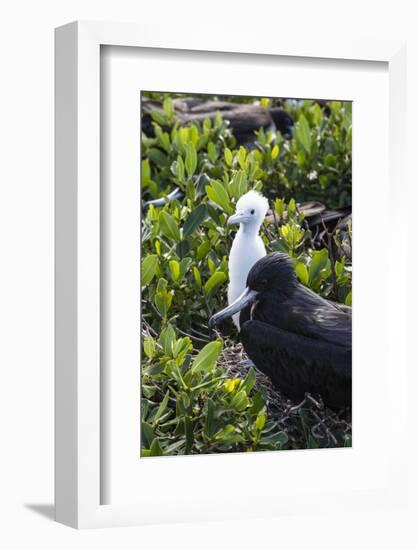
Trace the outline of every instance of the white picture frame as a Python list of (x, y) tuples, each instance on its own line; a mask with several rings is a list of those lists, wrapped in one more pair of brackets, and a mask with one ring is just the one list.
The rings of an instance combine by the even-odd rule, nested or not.
[[(249, 47), (244, 37), (234, 33), (210, 33), (198, 28), (183, 35), (167, 28), (157, 31), (151, 27), (108, 23), (75, 22), (56, 29), (56, 424), (56, 521), (78, 528), (128, 525), (162, 521), (151, 506), (148, 511), (135, 504), (101, 504), (101, 472), (100, 343), (100, 50), (102, 45), (215, 52), (281, 56), (310, 59), (319, 58), (338, 60), (376, 61), (388, 63), (389, 76), (389, 117), (390, 195), (393, 200), (405, 200), (404, 152), (405, 148), (405, 46), (402, 42), (375, 41), (326, 43), (326, 41), (296, 40), (292, 42), (275, 37), (261, 36)], [(386, 505), (397, 505), (405, 499), (406, 482), (403, 451), (403, 434), (400, 427), (394, 450), (390, 451), (386, 483), (383, 489), (365, 489), (355, 494), (340, 494), (338, 502), (347, 507)], [(405, 337), (406, 301), (405, 282), (395, 301), (389, 301), (389, 311), (398, 321), (395, 334), (398, 350), (395, 376), (388, 376), (399, 396), (404, 396), (406, 385), (406, 344)], [(283, 504), (268, 507), (268, 514), (306, 511), (313, 500), (317, 511), (329, 505), (326, 493), (291, 494)], [(236, 518), (246, 514), (244, 510), (218, 501), (189, 515), (188, 519)], [(185, 520), (186, 509), (168, 495), (160, 494), (160, 501), (164, 503), (163, 521)], [(404, 261), (406, 246), (404, 241), (395, 250), (397, 277), (405, 281)], [(406, 413), (405, 404), (395, 408), (395, 424), (401, 427)], [(393, 223), (400, 213), (393, 209)]]

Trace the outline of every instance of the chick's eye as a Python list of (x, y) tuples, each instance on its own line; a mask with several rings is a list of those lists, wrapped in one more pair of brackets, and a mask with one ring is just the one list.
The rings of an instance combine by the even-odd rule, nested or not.
[(253, 208), (250, 212), (252, 216), (255, 212), (255, 211)]

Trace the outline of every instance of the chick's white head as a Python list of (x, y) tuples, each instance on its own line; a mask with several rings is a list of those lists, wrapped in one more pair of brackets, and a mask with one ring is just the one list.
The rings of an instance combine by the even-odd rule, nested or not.
[(262, 194), (254, 190), (250, 190), (237, 201), (235, 214), (230, 217), (227, 221), (228, 225), (235, 224), (254, 225), (252, 226), (260, 227), (268, 210), (268, 201)]

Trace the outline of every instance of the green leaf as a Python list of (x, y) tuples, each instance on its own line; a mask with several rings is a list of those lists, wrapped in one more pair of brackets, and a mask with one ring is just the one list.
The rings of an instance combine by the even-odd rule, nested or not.
[(158, 255), (148, 255), (142, 260), (141, 271), (141, 278), (142, 286), (145, 286), (149, 284), (155, 275), (157, 271), (158, 265)]
[(163, 126), (166, 124), (166, 120), (164, 114), (159, 111), (156, 110), (151, 112), (151, 116), (153, 120), (162, 126)]
[(170, 165), (170, 158), (159, 149), (157, 148), (152, 148), (147, 151), (148, 158), (159, 168), (159, 169), (163, 167), (169, 167)]
[(216, 162), (217, 156), (217, 152), (215, 144), (213, 142), (209, 142), (207, 146), (207, 150), (208, 156), (210, 160), (213, 164)]
[(185, 168), (189, 177), (193, 176), (196, 170), (197, 166), (197, 154), (196, 149), (193, 143), (189, 143), (185, 145), (186, 154), (185, 161)]
[(294, 199), (295, 198), (291, 198), (289, 202), (288, 203), (287, 209), (289, 214), (295, 214), (296, 212), (297, 206), (296, 208), (296, 203)]
[(186, 353), (192, 349), (192, 343), (190, 338), (186, 337), (185, 338), (181, 338), (177, 340), (177, 341), (173, 347), (173, 354), (174, 358), (182, 357), (183, 358), (184, 357)]
[(254, 415), (259, 413), (264, 407), (266, 405), (266, 401), (264, 396), (261, 392), (257, 392), (253, 398), (252, 399), (252, 404), (249, 409), (250, 413)]
[(227, 281), (227, 277), (224, 272), (217, 271), (211, 276), (205, 284), (204, 288), (207, 295), (212, 294), (215, 289), (220, 285)]
[(156, 293), (154, 299), (155, 304), (162, 317), (166, 318), (168, 312), (171, 306), (173, 297), (173, 291), (169, 292), (165, 289), (164, 291)]
[(351, 307), (352, 307), (352, 291), (350, 291), (346, 297), (345, 301), (345, 305), (347, 305)]
[(163, 456), (164, 454), (162, 449), (160, 446), (158, 438), (155, 438), (152, 442), (150, 448), (150, 456)]
[(338, 278), (342, 276), (344, 270), (345, 262), (345, 257), (343, 257), (341, 262), (340, 262), (337, 260), (336, 259), (335, 266), (335, 271)]
[(247, 173), (243, 170), (239, 170), (234, 176), (231, 185), (232, 193), (237, 201), (242, 195), (246, 193), (247, 189)]
[(242, 389), (244, 389), (248, 393), (251, 391), (254, 386), (256, 382), (256, 375), (255, 371), (251, 366), (247, 374), (242, 385)]
[(205, 204), (200, 204), (191, 212), (184, 223), (183, 232), (184, 237), (187, 237), (193, 233), (203, 221), (207, 218), (208, 214), (207, 208)]
[(141, 167), (141, 176), (142, 184), (145, 185), (148, 183), (151, 178), (151, 171), (150, 166), (149, 159), (144, 159), (146, 160), (142, 160)]
[(182, 259), (189, 254), (190, 250), (190, 244), (188, 240), (189, 239), (182, 239), (176, 246), (176, 252), (178, 256)]
[(233, 155), (230, 149), (226, 147), (224, 150), (224, 156), (226, 163), (229, 167), (232, 166), (233, 159)]
[(177, 451), (182, 447), (184, 446), (185, 442), (184, 438), (179, 440), (165, 447), (165, 455), (171, 455), (175, 454), (175, 451)]
[(298, 278), (303, 285), (308, 286), (309, 278), (308, 270), (305, 264), (300, 261), (301, 262), (297, 262), (296, 267), (296, 273)]
[(215, 431), (215, 406), (214, 402), (210, 397), (207, 402), (207, 414), (205, 419), (204, 430), (206, 437), (210, 438), (214, 435)]
[(274, 203), (274, 208), (276, 213), (280, 219), (282, 218), (284, 213), (286, 209), (286, 205), (283, 199), (276, 199)]
[(153, 420), (154, 423), (157, 423), (165, 411), (167, 407), (169, 399), (169, 390), (168, 390), (158, 408)]
[(206, 240), (198, 246), (197, 251), (197, 260), (201, 260), (206, 257), (212, 246), (210, 241)]
[(153, 364), (149, 365), (151, 366), (146, 367), (142, 370), (144, 375), (152, 377), (162, 373), (163, 372), (165, 368), (165, 364), (163, 363), (157, 363)]
[(230, 424), (228, 424), (223, 428), (218, 431), (215, 436), (217, 440), (221, 441), (222, 445), (226, 442), (223, 440), (228, 439), (228, 438), (235, 430), (234, 426)]
[(197, 149), (197, 145), (199, 140), (199, 131), (195, 124), (191, 124), (189, 128), (190, 143), (194, 145), (195, 149)]
[(159, 342), (163, 349), (166, 355), (172, 356), (173, 347), (176, 341), (175, 332), (171, 324), (168, 324), (165, 329), (163, 329), (161, 333), (159, 338)]
[(193, 272), (194, 278), (199, 289), (202, 287), (202, 282), (200, 273), (197, 267), (195, 266), (193, 266)]
[(321, 274), (327, 267), (328, 262), (329, 262), (327, 249), (323, 249), (319, 251), (313, 251), (313, 257), (309, 267), (309, 279), (310, 285), (315, 289), (321, 281)]
[(242, 390), (241, 390), (232, 398), (231, 405), (233, 408), (240, 411), (246, 408), (249, 404), (249, 400), (246, 391)]
[(163, 109), (164, 113), (168, 120), (172, 119), (174, 115), (174, 108), (172, 98), (168, 96), (164, 99), (163, 104)]
[(192, 368), (192, 372), (199, 372), (203, 370), (207, 372), (211, 371), (214, 367), (222, 350), (223, 342), (220, 340), (216, 340), (205, 345), (195, 358), (193, 362)]
[(177, 177), (179, 181), (183, 181), (185, 176), (185, 170), (184, 163), (182, 157), (178, 155), (175, 167), (175, 174)]
[(220, 112), (218, 111), (216, 111), (214, 121), (214, 126), (216, 129), (221, 127), (223, 123), (223, 120)]
[(178, 261), (176, 260), (170, 260), (169, 262), (169, 266), (171, 274), (173, 281), (178, 281), (178, 280), (180, 276), (180, 265)]
[(257, 416), (254, 426), (257, 431), (260, 432), (263, 430), (266, 420), (266, 415), (265, 411), (260, 411)]
[(178, 242), (181, 240), (180, 231), (178, 226), (174, 218), (169, 213), (165, 211), (161, 211), (159, 215), (159, 223), (162, 233), (167, 237)]
[(209, 257), (207, 259), (207, 264), (211, 274), (214, 274), (216, 270), (216, 266), (213, 260)]
[(193, 262), (192, 258), (186, 257), (182, 259), (180, 263), (180, 273), (181, 277), (185, 277), (184, 276), (189, 270)]
[(241, 146), (239, 149), (237, 157), (238, 159), (239, 166), (240, 166), (242, 170), (246, 170), (246, 165), (245, 160), (246, 162), (247, 150), (246, 151), (245, 147)]
[(155, 354), (156, 346), (156, 344), (154, 340), (151, 336), (147, 336), (144, 340), (143, 346), (144, 350), (145, 353), (148, 358), (152, 359)]
[(299, 118), (298, 123), (296, 130), (296, 139), (298, 143), (300, 143), (308, 155), (311, 153), (311, 137), (310, 128), (307, 120), (302, 113)]
[(336, 166), (337, 162), (336, 156), (332, 154), (327, 154), (324, 158), (324, 164), (325, 166), (334, 167)]
[(288, 442), (288, 436), (285, 432), (281, 431), (280, 432), (276, 432), (269, 435), (265, 437), (262, 437), (261, 442), (270, 445), (275, 448), (280, 449)]
[(157, 144), (168, 153), (170, 152), (171, 146), (169, 136), (167, 132), (163, 132), (159, 126), (155, 126), (155, 132), (157, 140)]
[(229, 196), (225, 188), (222, 183), (216, 180), (211, 180), (210, 185), (206, 187), (206, 192), (209, 198), (218, 205), (226, 212), (231, 215), (233, 209), (231, 208)]
[(141, 438), (142, 446), (145, 448), (150, 448), (152, 442), (154, 438), (154, 434), (152, 426), (146, 422), (141, 422)]

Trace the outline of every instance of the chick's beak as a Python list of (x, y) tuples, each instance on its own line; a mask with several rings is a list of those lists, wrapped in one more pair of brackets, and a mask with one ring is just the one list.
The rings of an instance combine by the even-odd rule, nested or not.
[(238, 211), (233, 215), (229, 217), (227, 221), (227, 225), (237, 224), (242, 222), (247, 221), (247, 217), (245, 213), (242, 211)]

